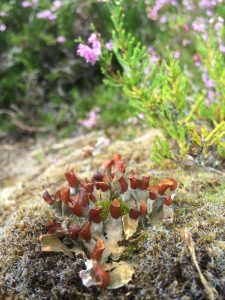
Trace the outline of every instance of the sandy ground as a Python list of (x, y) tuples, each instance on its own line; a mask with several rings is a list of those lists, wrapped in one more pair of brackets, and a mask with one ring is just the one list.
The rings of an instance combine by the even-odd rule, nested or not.
[[(145, 131), (140, 136), (129, 140), (119, 139), (107, 142), (103, 132), (94, 132), (86, 135), (57, 142), (52, 138), (45, 140), (32, 140), (15, 144), (0, 144), (0, 234), (0, 292), (2, 299), (6, 297), (20, 299), (110, 299), (181, 299), (207, 299), (208, 295), (207, 290), (202, 283), (189, 248), (182, 237), (181, 231), (186, 227), (191, 234), (195, 243), (196, 256), (200, 267), (209, 285), (213, 289), (214, 299), (225, 299), (225, 179), (224, 174), (211, 173), (197, 167), (193, 167), (188, 170), (154, 170), (150, 157), (152, 141), (155, 135), (160, 133), (156, 130)], [(68, 258), (62, 254), (41, 254), (38, 238), (44, 229), (43, 223), (52, 214), (41, 198), (44, 190), (54, 191), (65, 182), (63, 174), (68, 167), (73, 167), (83, 178), (88, 177), (101, 166), (101, 162), (111, 157), (113, 153), (120, 153), (128, 163), (128, 171), (132, 169), (154, 176), (163, 176), (170, 175), (177, 179), (180, 183), (174, 206), (174, 220), (172, 225), (160, 224), (152, 228), (147, 228), (146, 239), (134, 247), (128, 247), (123, 258), (139, 265), (130, 284), (116, 291), (101, 291), (96, 288), (87, 289), (82, 286), (78, 274), (84, 266), (84, 262), (81, 257)], [(94, 155), (84, 157), (91, 145)]]

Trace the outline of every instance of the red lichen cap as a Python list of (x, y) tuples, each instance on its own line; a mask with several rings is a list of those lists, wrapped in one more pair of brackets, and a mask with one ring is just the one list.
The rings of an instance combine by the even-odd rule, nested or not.
[(140, 188), (142, 190), (147, 190), (149, 186), (149, 184), (150, 176), (143, 176), (141, 181)]
[(135, 209), (131, 208), (129, 212), (129, 217), (133, 219), (137, 219), (141, 214), (140, 211), (139, 211)]
[(158, 193), (161, 195), (163, 195), (167, 189), (170, 189), (172, 191), (176, 189), (177, 188), (177, 184), (176, 180), (171, 178), (166, 178), (168, 179), (163, 179), (159, 182), (158, 187)]
[(87, 207), (89, 203), (88, 197), (86, 192), (85, 188), (81, 188), (78, 196), (78, 201), (79, 205), (81, 205), (83, 207)]
[(113, 159), (112, 159), (105, 161), (102, 166), (103, 168), (103, 169), (107, 170), (111, 169), (112, 166), (114, 162)]
[(101, 181), (103, 182), (96, 182), (95, 185), (97, 189), (101, 189), (102, 192), (105, 192), (109, 190), (109, 186), (108, 183)]
[(110, 211), (111, 215), (113, 218), (118, 219), (121, 215), (121, 203), (116, 199), (115, 198), (112, 202), (111, 206), (110, 207)]
[(56, 197), (57, 195), (61, 201), (65, 203), (68, 203), (70, 196), (70, 188), (68, 187), (63, 187), (56, 193)]
[(71, 224), (68, 229), (69, 237), (73, 240), (77, 239), (78, 236), (80, 232), (81, 228), (76, 224)]
[(58, 231), (56, 230), (62, 229), (61, 227), (61, 223), (59, 223), (54, 220), (48, 220), (45, 222), (45, 226), (47, 229), (49, 234), (55, 233)]
[(79, 217), (83, 215), (83, 207), (79, 204), (78, 200), (78, 196), (72, 196), (71, 198), (70, 196), (70, 201), (68, 203), (69, 208), (73, 211), (73, 213)]
[(131, 189), (136, 189), (140, 187), (141, 186), (141, 182), (140, 179), (136, 178), (135, 176), (131, 175), (130, 177), (129, 175), (130, 185)]
[(79, 181), (73, 170), (73, 169), (70, 170), (65, 173), (66, 180), (67, 180), (70, 187), (74, 188), (78, 187), (79, 183)]
[(97, 224), (99, 224), (101, 221), (101, 217), (102, 207), (96, 207), (91, 209), (90, 208), (89, 214), (90, 220)]
[(144, 216), (147, 214), (147, 204), (145, 200), (141, 200), (140, 205), (140, 213), (143, 217)]
[(120, 194), (122, 194), (128, 190), (128, 184), (122, 175), (116, 180), (119, 182), (121, 189)]
[(102, 265), (96, 261), (93, 265), (93, 275), (96, 281), (98, 286), (103, 289), (104, 288), (105, 288), (109, 285), (110, 281), (110, 277), (109, 273), (105, 271)]
[(165, 178), (167, 179), (162, 179), (159, 184), (164, 184), (168, 185), (171, 191), (173, 191), (177, 188), (177, 184), (178, 185), (176, 180), (172, 178)]
[(149, 197), (151, 200), (155, 200), (157, 196), (158, 190), (158, 186), (154, 185), (150, 186), (148, 188), (149, 193)]
[(91, 254), (91, 258), (94, 260), (99, 261), (101, 258), (102, 254), (105, 249), (104, 241), (100, 238), (98, 238), (94, 247)]
[(170, 206), (172, 203), (172, 199), (170, 195), (168, 194), (164, 196), (164, 201), (165, 205)]
[(43, 198), (49, 205), (53, 205), (55, 201), (50, 195), (48, 192), (49, 191), (45, 191), (43, 194)]
[(92, 181), (96, 182), (94, 181), (101, 181), (99, 182), (103, 181), (104, 174), (100, 172), (96, 173), (94, 176), (93, 174)]
[(85, 241), (89, 241), (91, 238), (91, 223), (87, 222), (84, 222), (82, 226), (80, 231), (80, 235)]
[(86, 182), (88, 183), (84, 183), (83, 185), (87, 193), (93, 193), (94, 189), (94, 184), (89, 182), (90, 183)]

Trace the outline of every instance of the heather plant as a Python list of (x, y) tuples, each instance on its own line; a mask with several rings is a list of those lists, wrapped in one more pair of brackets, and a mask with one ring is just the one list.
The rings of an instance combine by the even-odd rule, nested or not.
[[(200, 55), (203, 52), (203, 59), (199, 58), (199, 65), (202, 64), (203, 76), (203, 80), (208, 89), (207, 94), (204, 89), (196, 88), (193, 85), (186, 72), (181, 68), (178, 59), (167, 50), (165, 57), (160, 59), (157, 54), (155, 54), (144, 46), (130, 33), (125, 30), (125, 15), (122, 7), (123, 1), (111, 1), (109, 7), (114, 28), (112, 32), (112, 39), (106, 44), (100, 42), (100, 35), (96, 33), (90, 36), (89, 41), (94, 37), (100, 51), (96, 52), (95, 46), (91, 48), (83, 44), (79, 44), (77, 54), (93, 64), (100, 59), (103, 73), (105, 77), (104, 81), (106, 85), (122, 88), (125, 94), (128, 98), (132, 107), (138, 112), (143, 112), (149, 125), (158, 128), (162, 128), (166, 139), (160, 141), (157, 138), (153, 153), (153, 159), (158, 162), (164, 158), (173, 158), (177, 160), (183, 160), (192, 142), (193, 135), (189, 129), (194, 126), (193, 124), (199, 123), (198, 118), (202, 117), (206, 120), (200, 122), (200, 127), (207, 126), (204, 122), (209, 120), (204, 112), (209, 105), (206, 99), (214, 92), (218, 99), (215, 98), (212, 104), (217, 112), (222, 104), (219, 117), (211, 115), (212, 124), (205, 131), (210, 130), (213, 138), (209, 144), (223, 145), (222, 139), (224, 130), (224, 116), (223, 109), (224, 105), (223, 94), (224, 73), (223, 66), (225, 61), (220, 49), (216, 50), (208, 45), (209, 50), (205, 51), (202, 45)], [(171, 147), (166, 140), (168, 138), (174, 142), (173, 148), (179, 149), (171, 153)], [(193, 34), (196, 45), (199, 44), (200, 37)], [(120, 67), (115, 68), (113, 61), (115, 57)], [(205, 155), (209, 147), (206, 143), (204, 147), (203, 155)], [(218, 76), (221, 65), (222, 76)], [(219, 127), (222, 133), (216, 134)], [(202, 39), (204, 44), (205, 35), (205, 31)], [(204, 65), (204, 58), (207, 62)]]
[[(104, 11), (98, 10), (98, 5), (93, 1), (80, 1), (60, 0), (52, 1), (48, 0), (8, 1), (3, 0), (0, 4), (0, 55), (1, 63), (0, 67), (1, 117), (0, 125), (2, 130), (6, 130), (10, 128), (7, 121), (9, 117), (13, 124), (24, 123), (31, 126), (25, 128), (35, 131), (56, 131), (64, 125), (63, 131), (67, 129), (71, 132), (71, 123), (67, 120), (73, 120), (74, 125), (78, 118), (83, 118), (89, 107), (78, 106), (79, 98), (85, 98), (88, 89), (94, 90), (94, 86), (100, 81), (100, 74), (97, 67), (93, 68), (87, 72), (87, 65), (78, 59), (74, 50), (74, 39), (77, 35), (88, 36), (89, 24), (84, 25), (84, 19), (95, 20), (107, 33), (107, 18), (100, 18)], [(97, 12), (95, 16), (92, 11)]]
[[(91, 180), (80, 180), (73, 170), (68, 170), (65, 175), (69, 186), (63, 186), (52, 197), (46, 190), (43, 195), (44, 200), (57, 212), (62, 221), (54, 220), (47, 220), (45, 225), (48, 232), (40, 237), (43, 252), (47, 252), (51, 251), (62, 252), (71, 257), (73, 252), (78, 253), (84, 251), (87, 260), (86, 265), (87, 269), (80, 272), (80, 276), (85, 286), (89, 287), (93, 285), (97, 285), (101, 288), (118, 288), (129, 281), (134, 271), (130, 265), (119, 260), (126, 246), (121, 243), (126, 240), (129, 242), (130, 238), (139, 231), (142, 226), (142, 231), (148, 226), (157, 222), (162, 219), (164, 206), (170, 206), (175, 195), (173, 191), (177, 189), (177, 183), (175, 179), (169, 178), (162, 179), (157, 183), (149, 184), (150, 176), (146, 175), (141, 176), (132, 172), (126, 175), (126, 162), (122, 160), (120, 155), (116, 154), (113, 158), (105, 161), (100, 169), (93, 176)], [(115, 261), (111, 264), (105, 264), (110, 260)]]

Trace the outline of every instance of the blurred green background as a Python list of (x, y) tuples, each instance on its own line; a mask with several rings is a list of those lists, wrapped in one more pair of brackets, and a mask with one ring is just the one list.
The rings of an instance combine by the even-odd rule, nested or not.
[[(92, 22), (105, 41), (110, 40), (112, 26), (106, 4), (101, 1), (81, 0), (58, 0), (54, 1), (48, 0), (1, 0), (0, 7), (0, 135), (2, 136), (19, 128), (23, 128), (29, 132), (57, 133), (61, 137), (75, 134), (80, 125), (80, 120), (87, 118), (92, 110), (96, 112), (98, 120), (97, 127), (104, 128), (108, 126), (122, 124), (132, 116), (129, 106), (128, 101), (119, 89), (105, 87), (102, 82), (102, 77), (99, 64), (91, 66), (76, 54), (77, 43), (74, 41), (79, 37), (86, 41), (91, 32), (90, 26)], [(124, 1), (127, 29), (147, 46), (152, 55), (161, 58), (165, 57), (166, 45), (181, 63), (182, 67), (186, 72), (197, 89), (207, 88), (202, 80), (202, 70), (196, 66), (197, 56), (197, 50), (195, 42), (195, 34), (192, 29), (192, 21), (199, 17), (207, 16), (207, 11), (203, 5), (197, 5), (195, 0), (188, 2), (194, 5), (189, 13), (187, 1)], [(225, 16), (225, 9), (222, 1), (209, 9), (215, 16)], [(157, 12), (154, 17), (154, 8)]]

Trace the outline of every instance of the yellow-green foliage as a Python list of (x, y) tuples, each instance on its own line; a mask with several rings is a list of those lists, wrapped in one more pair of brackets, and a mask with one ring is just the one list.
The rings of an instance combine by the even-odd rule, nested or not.
[[(167, 49), (167, 57), (162, 61), (158, 61), (152, 65), (149, 64), (150, 57), (145, 47), (132, 35), (124, 29), (125, 19), (123, 11), (123, 0), (117, 1), (110, 1), (109, 8), (114, 29), (112, 32), (113, 52), (120, 66), (116, 72), (110, 65), (112, 58), (112, 54), (103, 53), (101, 61), (102, 65), (102, 70), (105, 76), (105, 83), (111, 85), (121, 87), (129, 99), (136, 112), (143, 112), (146, 120), (150, 126), (162, 129), (166, 139), (175, 141), (176, 155), (171, 154), (169, 144), (156, 142), (155, 150), (161, 153), (165, 153), (164, 158), (170, 158), (183, 159), (189, 147), (188, 133), (190, 133), (194, 143), (200, 148), (202, 144), (202, 137), (197, 137), (193, 130), (189, 128), (192, 123), (199, 124), (199, 114), (201, 114), (201, 107), (205, 107), (204, 102), (206, 95), (204, 90), (194, 90), (188, 77), (181, 68), (178, 62)], [(224, 90), (225, 82), (225, 64), (222, 56), (220, 52), (216, 50), (214, 45), (212, 44), (202, 50), (208, 72), (210, 76), (216, 83), (216, 88), (220, 95), (222, 107), (220, 111), (219, 118), (210, 115), (211, 120), (215, 128), (210, 135), (205, 138), (203, 149), (203, 154), (205, 155), (209, 147), (218, 141), (222, 137), (222, 133), (217, 133), (219, 122), (224, 121), (225, 111), (225, 94)], [(155, 162), (160, 160), (154, 151), (153, 155)]]

